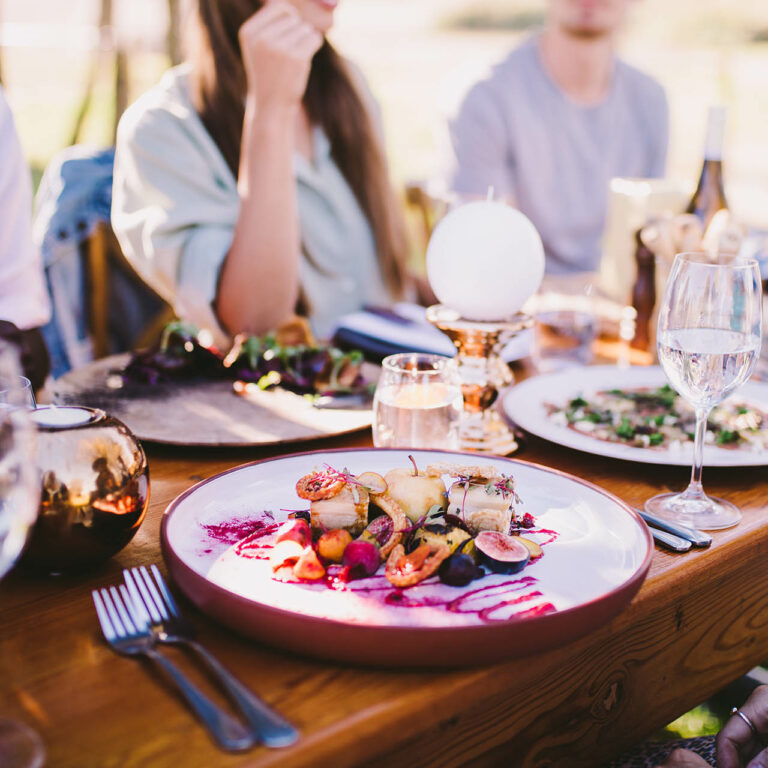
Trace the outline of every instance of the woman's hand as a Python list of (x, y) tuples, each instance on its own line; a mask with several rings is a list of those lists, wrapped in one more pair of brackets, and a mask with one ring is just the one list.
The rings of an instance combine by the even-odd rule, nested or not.
[(756, 736), (744, 720), (737, 715), (732, 716), (723, 727), (717, 737), (717, 768), (768, 768), (768, 749), (765, 744), (768, 740), (768, 686), (760, 686), (755, 689), (741, 709), (754, 725), (757, 730)]
[(299, 106), (305, 90), (313, 57), (324, 41), (322, 35), (304, 21), (295, 7), (284, 0), (271, 0), (240, 26), (238, 34), (244, 66), (246, 72), (248, 97), (253, 98), (257, 109), (268, 109), (273, 106)]

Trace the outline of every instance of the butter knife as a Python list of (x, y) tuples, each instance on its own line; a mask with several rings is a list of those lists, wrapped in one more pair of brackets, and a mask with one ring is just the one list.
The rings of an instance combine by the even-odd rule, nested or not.
[(649, 526), (651, 532), (655, 542), (675, 552), (686, 552), (691, 549), (691, 542), (673, 534)]
[(712, 542), (712, 536), (702, 531), (685, 526), (677, 523), (673, 523), (653, 515), (639, 508), (635, 508), (642, 518), (650, 525), (684, 539), (690, 542), (694, 546), (704, 548), (709, 547)]

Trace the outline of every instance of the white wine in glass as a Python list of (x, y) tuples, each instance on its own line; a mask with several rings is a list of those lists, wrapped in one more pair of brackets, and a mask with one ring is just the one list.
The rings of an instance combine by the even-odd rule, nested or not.
[(713, 262), (707, 253), (681, 253), (675, 258), (660, 309), (657, 342), (660, 363), (672, 387), (693, 406), (696, 416), (693, 465), (690, 485), (681, 493), (660, 494), (649, 499), (644, 506), (648, 512), (665, 519), (700, 529), (715, 530), (729, 527), (739, 522), (741, 514), (731, 502), (706, 496), (702, 484), (703, 447), (709, 411), (747, 381), (753, 370), (761, 348), (761, 284), (759, 268), (756, 261)]

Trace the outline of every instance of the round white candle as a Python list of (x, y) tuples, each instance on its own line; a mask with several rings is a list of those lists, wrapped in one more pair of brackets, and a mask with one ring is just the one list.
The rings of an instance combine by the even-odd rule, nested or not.
[(429, 282), (439, 302), (457, 311), (467, 320), (490, 321), (503, 319), (517, 312), (540, 285), (544, 272), (544, 251), (540, 236), (531, 222), (525, 215), (505, 204), (488, 200), (470, 203), (460, 206), (445, 216), (434, 230), (427, 249), (426, 262)]
[(31, 412), (31, 416), (34, 422), (43, 427), (63, 427), (76, 426), (88, 423), (93, 417), (93, 412), (87, 409), (74, 406), (66, 406), (60, 407), (54, 406), (38, 407), (38, 408)]

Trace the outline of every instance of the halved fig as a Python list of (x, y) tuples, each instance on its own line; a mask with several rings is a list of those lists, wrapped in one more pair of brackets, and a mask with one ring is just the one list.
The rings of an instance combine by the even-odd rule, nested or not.
[(511, 574), (520, 571), (530, 560), (531, 554), (528, 548), (515, 537), (495, 531), (483, 531), (475, 537), (475, 545), (479, 558), (480, 563), (494, 572)]

